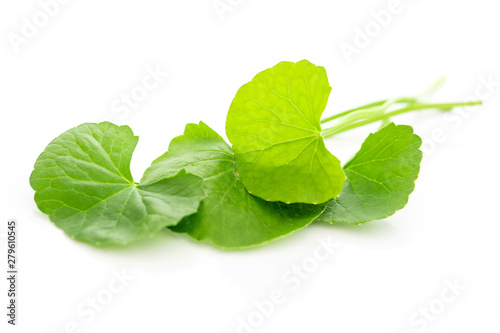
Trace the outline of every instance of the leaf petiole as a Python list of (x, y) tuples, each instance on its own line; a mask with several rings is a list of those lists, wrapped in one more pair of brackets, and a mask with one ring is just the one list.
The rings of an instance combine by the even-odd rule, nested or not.
[(375, 122), (388, 119), (388, 118), (415, 110), (432, 109), (451, 110), (453, 107), (479, 105), (483, 103), (480, 101), (474, 101), (472, 102), (446, 103), (413, 103), (406, 107), (386, 113), (376, 112), (371, 116), (363, 118), (366, 113), (360, 114), (360, 117), (356, 118), (352, 117), (349, 119), (344, 118), (336, 125), (326, 129), (322, 130), (321, 135), (324, 137), (328, 137), (337, 134), (362, 126)]
[(346, 115), (359, 110), (366, 109), (374, 107), (379, 106), (385, 103), (388, 100), (383, 100), (379, 101), (368, 104), (345, 111), (323, 119), (319, 122), (322, 124), (342, 117)]
[(378, 111), (374, 107), (382, 106), (386, 109), (392, 105), (396, 103), (413, 103), (418, 101), (418, 99), (433, 92), (443, 84), (445, 80), (444, 76), (437, 80), (431, 85), (423, 91), (413, 97), (400, 97), (395, 99), (389, 100), (383, 100), (371, 103), (358, 107), (345, 111), (329, 117), (325, 118), (320, 121), (321, 124), (340, 118), (357, 111), (368, 109), (372, 109), (374, 111)]
[[(426, 89), (420, 93), (412, 97), (399, 97), (375, 102), (339, 113), (321, 120), (322, 124), (339, 118), (337, 123), (333, 126), (325, 129), (321, 131), (321, 136), (326, 137), (331, 136), (354, 128), (378, 121), (382, 120), (382, 127), (386, 124), (390, 122), (390, 117), (415, 110), (436, 108), (445, 111), (449, 111), (454, 107), (460, 106), (475, 105), (481, 104), (481, 102), (455, 103), (448, 103), (432, 104), (419, 102), (419, 99), (433, 92), (444, 83), (446, 77), (441, 77)], [(407, 103), (406, 107), (387, 113), (385, 112), (392, 106), (400, 103)]]

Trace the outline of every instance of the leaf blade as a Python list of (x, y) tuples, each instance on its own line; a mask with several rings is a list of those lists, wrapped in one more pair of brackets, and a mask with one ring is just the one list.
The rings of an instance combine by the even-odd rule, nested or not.
[(345, 178), (339, 160), (326, 149), (321, 132), (320, 118), (326, 106), (331, 89), (323, 67), (318, 67), (305, 60), (295, 63), (283, 62), (258, 74), (252, 81), (242, 86), (237, 93), (229, 109), (226, 124), (226, 133), (232, 144), (238, 173), (243, 184), (249, 192), (266, 200), (290, 203), (320, 203), (336, 197), (340, 193)]
[(363, 223), (373, 220), (385, 218), (392, 215), (407, 204), (409, 196), (414, 190), (414, 183), (418, 176), (422, 153), (419, 148), (422, 142), (410, 126), (390, 124), (378, 131), (369, 135), (358, 152), (344, 167), (347, 180), (340, 195), (329, 204), (323, 213), (317, 220), (331, 223), (342, 222), (356, 224)]
[(180, 223), (170, 229), (176, 232), (185, 233), (195, 239), (206, 241), (223, 248), (238, 249), (250, 247), (265, 243), (283, 236), (306, 226), (322, 212), (327, 204), (317, 205), (296, 204), (288, 205), (278, 202), (268, 202), (248, 193), (239, 180), (235, 170), (233, 155), (230, 147), (219, 135), (202, 122), (197, 125), (188, 124), (183, 135), (173, 139), (167, 152), (152, 163), (151, 167), (146, 171), (141, 182), (145, 183), (153, 182), (162, 177), (167, 177), (181, 169), (203, 178), (206, 197), (203, 201), (197, 213), (187, 217)]
[(49, 143), (37, 160), (29, 181), (35, 192), (35, 201), (39, 209), (50, 217), (55, 224), (73, 238), (96, 244), (120, 244), (151, 236), (165, 227), (177, 223), (185, 216), (196, 212), (200, 202), (204, 197), (201, 178), (182, 171), (170, 178), (159, 180), (155, 185), (135, 185), (130, 170), (130, 162), (138, 139), (127, 126), (117, 126), (107, 122), (96, 124), (83, 124), (65, 132)]

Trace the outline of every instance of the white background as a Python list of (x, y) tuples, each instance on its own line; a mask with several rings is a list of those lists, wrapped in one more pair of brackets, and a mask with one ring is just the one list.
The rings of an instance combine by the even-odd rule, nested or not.
[[(72, 0), (62, 6), (43, 28), (15, 48), (10, 40), (14, 34), (22, 36), (25, 16), (30, 22), (42, 10), (37, 0), (2, 1), (0, 8), (1, 212), (2, 234), (8, 218), (18, 219), (20, 267), (18, 327), (6, 325), (6, 280), (0, 279), (1, 332), (237, 332), (240, 319), (254, 324), (239, 332), (340, 332), (344, 333), (499, 332), (500, 293), (498, 161), (500, 88), (499, 8), (494, 1), (401, 0), (399, 10), (379, 32), (372, 14), (388, 8), (390, 1), (309, 1), (222, 0), (233, 9), (219, 16), (211, 0), (181, 1)], [(132, 163), (132, 173), (138, 180), (149, 163), (165, 151), (171, 138), (181, 134), (186, 123), (204, 121), (223, 135), (227, 109), (239, 86), (250, 80), (255, 74), (283, 60), (296, 61), (307, 59), (326, 68), (333, 89), (325, 115), (383, 98), (416, 93), (444, 74), (449, 81), (432, 99), (436, 101), (463, 101), (480, 92), (485, 103), (482, 107), (455, 111), (451, 119), (436, 111), (424, 111), (395, 119), (396, 123), (412, 124), (427, 146), (417, 185), (406, 208), (389, 218), (360, 226), (315, 224), (288, 237), (251, 251), (225, 252), (166, 231), (155, 238), (120, 249), (100, 249), (71, 240), (36, 209), (28, 179), (37, 156), (54, 137), (78, 124), (106, 119), (131, 126), (140, 139)], [(117, 114), (112, 103), (141, 83), (151, 67), (170, 73), (135, 109)], [(296, 265), (311, 261), (312, 252), (328, 237), (341, 245), (294, 289), (282, 278)], [(90, 298), (110, 296), (106, 289), (114, 280), (113, 272), (125, 270), (133, 279), (92, 317), (77, 314)], [(328, 140), (329, 149), (344, 161), (354, 154), (374, 125)], [(363, 29), (372, 27), (372, 38), (348, 60), (340, 49), (343, 42), (353, 45), (358, 29)], [(284, 299), (267, 318), (256, 313), (255, 301), (266, 303), (274, 289), (284, 292)], [(446, 304), (441, 301), (442, 294), (451, 297), (446, 280), (467, 287)], [(418, 309), (432, 306), (436, 315), (423, 321)], [(497, 84), (483, 85), (488, 78)], [(1, 253), (3, 272), (6, 255)], [(6, 253), (3, 237), (1, 251)], [(419, 324), (409, 322), (420, 317)]]

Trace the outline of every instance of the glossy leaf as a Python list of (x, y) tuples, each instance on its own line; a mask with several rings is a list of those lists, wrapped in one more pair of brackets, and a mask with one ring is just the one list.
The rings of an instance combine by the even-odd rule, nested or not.
[(168, 152), (153, 162), (150, 168), (145, 171), (142, 183), (153, 182), (172, 175), (183, 169), (204, 179), (204, 189), (207, 196), (203, 201), (198, 212), (186, 218), (176, 226), (171, 228), (175, 232), (186, 233), (195, 239), (207, 241), (217, 246), (225, 248), (243, 248), (257, 245), (275, 239), (304, 227), (316, 218), (324, 209), (326, 205), (293, 204), (289, 205), (279, 202), (267, 202), (248, 193), (241, 183), (235, 171), (234, 161), (231, 148), (219, 135), (201, 121), (199, 124), (188, 124), (183, 135), (172, 140)]
[(318, 219), (318, 221), (335, 222), (344, 222), (357, 224), (387, 217), (404, 207), (408, 201), (409, 196), (414, 190), (414, 183), (418, 176), (422, 154), (419, 148), (422, 142), (419, 136), (413, 133), (411, 126), (390, 124), (373, 134), (369, 135), (358, 152), (344, 167), (344, 171), (347, 176), (347, 180), (339, 197), (333, 200)]
[(305, 60), (296, 63), (283, 62), (258, 74), (252, 81), (242, 86), (237, 93), (229, 109), (226, 125), (226, 133), (233, 146), (237, 171), (243, 184), (250, 193), (267, 200), (291, 203), (320, 203), (336, 197), (341, 191), (345, 178), (339, 160), (326, 149), (321, 133), (320, 118), (326, 106), (331, 89), (324, 69)]
[(181, 170), (170, 178), (165, 177), (147, 185), (139, 185), (134, 183), (130, 170), (130, 162), (138, 139), (127, 125), (119, 127), (108, 122), (83, 124), (65, 132), (51, 142), (37, 160), (29, 182), (35, 191), (35, 200), (39, 209), (50, 217), (55, 224), (73, 238), (96, 244), (121, 244), (152, 236), (167, 226), (175, 225), (184, 217), (196, 212), (200, 202), (204, 197), (201, 178)]

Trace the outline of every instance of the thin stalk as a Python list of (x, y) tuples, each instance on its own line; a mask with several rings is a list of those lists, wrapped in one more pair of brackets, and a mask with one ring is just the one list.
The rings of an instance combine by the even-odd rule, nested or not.
[(348, 126), (353, 123), (365, 119), (370, 119), (374, 117), (383, 115), (391, 106), (397, 103), (413, 103), (417, 101), (412, 97), (399, 97), (387, 100), (382, 104), (378, 106), (369, 108), (361, 109), (357, 111), (350, 113), (346, 115), (333, 127), (337, 130), (343, 127)]
[(377, 114), (370, 118), (366, 119), (360, 119), (359, 121), (349, 124), (342, 124), (331, 127), (324, 130), (320, 133), (324, 137), (328, 137), (337, 134), (362, 126), (398, 115), (412, 111), (418, 110), (429, 109), (438, 109), (451, 110), (453, 107), (479, 105), (483, 103), (480, 101), (472, 101), (474, 102), (452, 103), (424, 104), (412, 104), (409, 106), (383, 114)]
[[(400, 97), (392, 99), (387, 100), (383, 100), (371, 103), (348, 110), (329, 117), (325, 118), (320, 121), (322, 125), (323, 124), (339, 118), (344, 117), (352, 113), (359, 111), (367, 111), (371, 111), (375, 113), (382, 113), (382, 109), (385, 112), (388, 108), (394, 104), (399, 103), (416, 103), (418, 99), (430, 94), (439, 88), (445, 81), (445, 77), (442, 77), (437, 80), (430, 86), (420, 93), (412, 97)], [(346, 118), (346, 123), (353, 121)]]
[(344, 116), (353, 112), (364, 109), (370, 108), (384, 104), (387, 100), (382, 100), (380, 101), (379, 101), (368, 104), (351, 109), (334, 115), (323, 119), (320, 121), (322, 124), (336, 119)]

